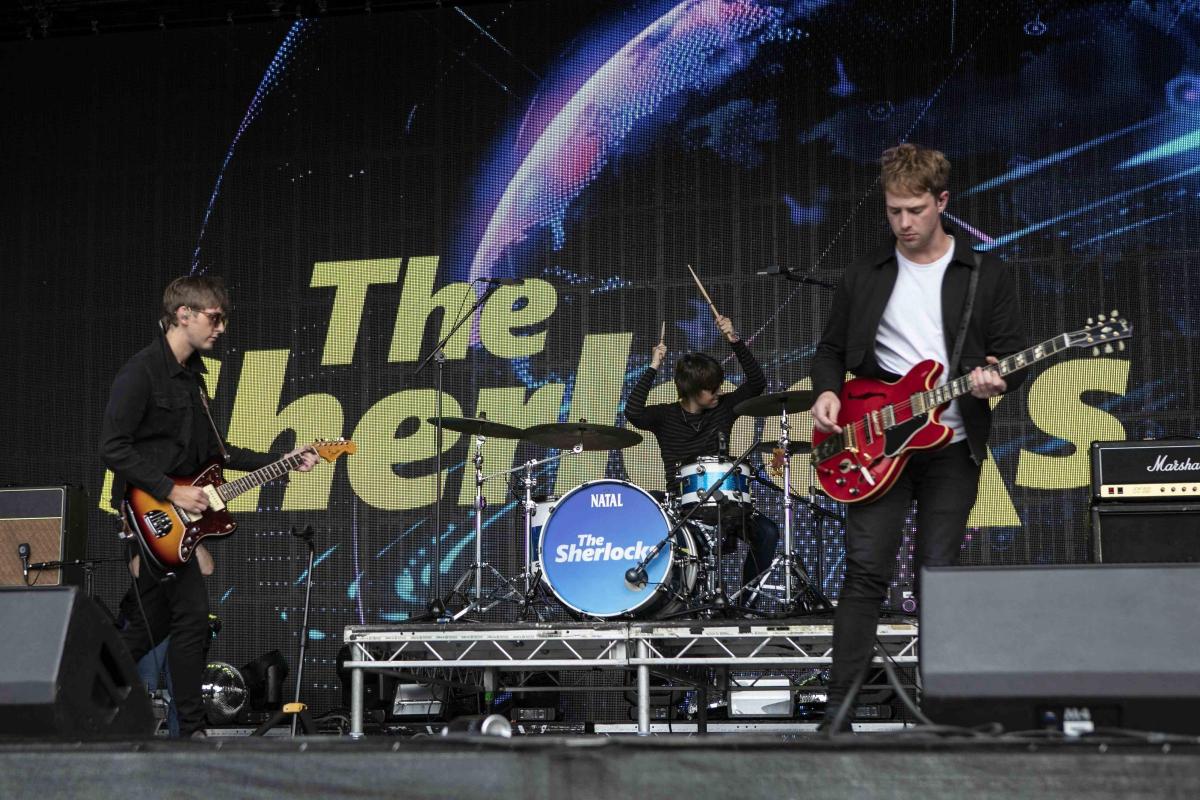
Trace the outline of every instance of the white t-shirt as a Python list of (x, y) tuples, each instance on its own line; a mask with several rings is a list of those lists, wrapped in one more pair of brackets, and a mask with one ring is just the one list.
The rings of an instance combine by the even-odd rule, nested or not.
[[(880, 322), (876, 342), (876, 356), (879, 364), (884, 370), (904, 376), (916, 364), (927, 359), (933, 359), (946, 366), (949, 358), (943, 326), (941, 295), (943, 278), (954, 253), (954, 240), (951, 236), (949, 247), (945, 254), (930, 264), (919, 264), (909, 261), (897, 250), (898, 273), (895, 286)], [(940, 422), (953, 430), (952, 443), (967, 438), (957, 400), (953, 400), (942, 414)], [(937, 385), (945, 384), (949, 377), (944, 369)]]

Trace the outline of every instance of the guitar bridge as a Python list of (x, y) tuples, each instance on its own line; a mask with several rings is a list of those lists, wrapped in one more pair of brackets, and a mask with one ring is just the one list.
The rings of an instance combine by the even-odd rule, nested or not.
[(165, 512), (159, 509), (155, 509), (150, 511), (143, 515), (143, 521), (156, 538), (161, 538), (169, 534), (172, 528), (172, 522), (170, 516)]

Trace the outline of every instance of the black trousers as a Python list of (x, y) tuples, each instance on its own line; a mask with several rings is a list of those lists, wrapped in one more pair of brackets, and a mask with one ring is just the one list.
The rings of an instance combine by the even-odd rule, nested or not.
[[(971, 459), (968, 442), (962, 441), (938, 450), (914, 455), (892, 488), (880, 498), (866, 504), (850, 504), (846, 510), (846, 572), (834, 619), (832, 664), (828, 707), (833, 711), (858, 676), (866, 670), (872, 656), (881, 609), (893, 572), (902, 536), (904, 522), (914, 500), (917, 506), (917, 529), (913, 564), (918, 583), (922, 566), (956, 566), (969, 515), (977, 495), (980, 466)], [(919, 594), (919, 582), (913, 591)]]
[(209, 607), (207, 589), (195, 559), (175, 571), (176, 578), (163, 580), (157, 570), (148, 569), (143, 558), (141, 574), (137, 581), (145, 616), (140, 609), (132, 586), (121, 601), (121, 612), (128, 622), (120, 634), (136, 662), (169, 635), (167, 659), (178, 717), (181, 737), (188, 737), (196, 730), (204, 727), (204, 711), (201, 693), (201, 684), (209, 640)]

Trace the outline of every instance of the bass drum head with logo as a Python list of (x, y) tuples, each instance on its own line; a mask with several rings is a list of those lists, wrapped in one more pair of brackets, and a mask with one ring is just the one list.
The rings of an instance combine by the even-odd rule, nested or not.
[(568, 607), (582, 614), (601, 618), (631, 615), (638, 611), (640, 617), (667, 606), (677, 593), (689, 591), (695, 580), (695, 566), (680, 567), (681, 549), (689, 553), (694, 550), (689, 532), (681, 531), (674, 542), (668, 543), (646, 567), (648, 581), (640, 590), (625, 583), (625, 573), (671, 530), (668, 515), (648, 492), (628, 482), (608, 479), (584, 483), (562, 496), (542, 528), (538, 547), (544, 579), (554, 595)]

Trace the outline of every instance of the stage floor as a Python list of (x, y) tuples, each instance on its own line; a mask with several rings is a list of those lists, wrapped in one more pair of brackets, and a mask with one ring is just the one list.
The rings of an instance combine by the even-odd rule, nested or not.
[(620, 736), (491, 738), (289, 738), (126, 743), (0, 743), (0, 798), (70, 797), (439, 798), (458, 800), (505, 797), (570, 799), (658, 797), (755, 798), (1037, 798), (1195, 798), (1200, 790), (1200, 747), (1195, 740), (1153, 743), (1124, 739), (1057, 741), (1030, 739), (943, 739), (912, 731), (840, 737), (832, 741), (813, 736), (756, 736), (652, 737)]

